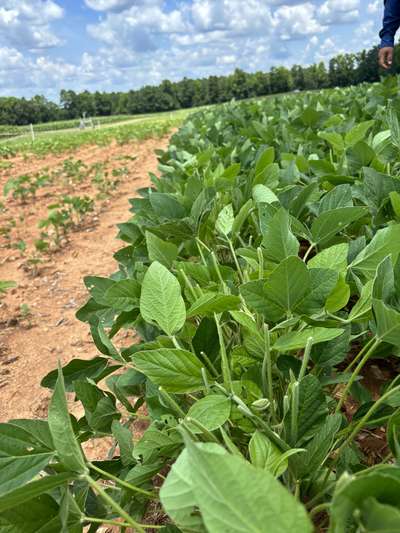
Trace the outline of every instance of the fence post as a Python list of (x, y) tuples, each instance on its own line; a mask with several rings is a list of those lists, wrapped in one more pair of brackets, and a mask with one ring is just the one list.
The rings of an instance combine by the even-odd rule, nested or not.
[(35, 140), (35, 134), (33, 126), (33, 124), (30, 124), (30, 133), (31, 131), (32, 142), (36, 141)]

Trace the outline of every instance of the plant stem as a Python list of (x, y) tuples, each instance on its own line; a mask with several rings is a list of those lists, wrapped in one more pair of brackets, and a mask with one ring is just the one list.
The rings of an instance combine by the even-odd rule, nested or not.
[(302, 380), (305, 375), (308, 364), (310, 357), (311, 350), (313, 345), (313, 337), (308, 337), (304, 353), (301, 367), (298, 378), (298, 383)]
[(356, 425), (353, 430), (350, 434), (344, 441), (338, 449), (337, 452), (337, 457), (339, 457), (342, 450), (345, 446), (349, 444), (370, 418), (382, 403), (383, 403), (394, 393), (400, 391), (400, 385), (399, 385), (391, 389), (384, 394), (375, 402), (364, 416), (359, 421)]
[(272, 364), (270, 346), (270, 341), (269, 328), (268, 324), (264, 324), (264, 357), (262, 367), (262, 376), (263, 394), (267, 397), (270, 402), (271, 413), (273, 421), (276, 422), (273, 394)]
[(370, 357), (380, 343), (379, 339), (375, 339), (374, 341), (366, 352), (362, 359), (356, 368), (353, 372), (343, 392), (340, 400), (337, 405), (335, 412), (338, 413), (341, 409), (343, 405), (354, 382), (358, 376), (360, 372)]
[(87, 522), (101, 524), (114, 525), (120, 527), (132, 527), (128, 523), (115, 520), (101, 519), (93, 517), (89, 517), (85, 516), (82, 518), (82, 522)]
[(222, 373), (223, 377), (224, 385), (227, 390), (232, 391), (232, 382), (230, 369), (228, 357), (226, 351), (226, 349), (219, 317), (218, 315), (214, 313), (214, 318), (216, 323), (218, 334), (220, 346), (221, 362)]
[(329, 509), (331, 504), (326, 502), (327, 503), (322, 503), (320, 504), (315, 507), (310, 511), (309, 516), (311, 519), (316, 515), (321, 512), (325, 511), (325, 510)]
[(209, 441), (214, 442), (218, 444), (220, 444), (220, 443), (217, 437), (205, 427), (205, 426), (195, 419), (191, 417), (187, 417), (186, 420), (188, 424), (191, 424), (195, 426), (207, 437)]
[(137, 492), (152, 499), (157, 499), (158, 496), (148, 491), (135, 486), (103, 470), (96, 466), (92, 463), (88, 463), (89, 467), (100, 474), (104, 477), (113, 481), (123, 487), (134, 492)]
[(109, 496), (97, 482), (88, 475), (84, 477), (88, 483), (108, 505), (110, 505), (116, 513), (120, 515), (130, 526), (134, 528), (140, 533), (145, 533), (144, 527), (133, 519), (130, 516), (115, 500)]
[(258, 246), (257, 251), (259, 266), (259, 280), (263, 279), (264, 275), (264, 258), (261, 247), (259, 247)]
[(307, 250), (303, 258), (303, 261), (306, 262), (311, 252), (315, 247), (316, 246), (313, 242)]
[(165, 402), (177, 413), (179, 417), (184, 418), (185, 418), (186, 414), (178, 404), (172, 397), (169, 393), (166, 392), (162, 386), (161, 385), (158, 389), (160, 394)]
[(214, 268), (215, 268), (218, 278), (223, 288), (225, 294), (228, 294), (229, 292), (224, 280), (223, 281), (222, 275), (219, 268), (218, 262), (216, 256), (214, 252), (211, 252), (211, 256)]
[(241, 282), (244, 283), (244, 277), (238, 260), (231, 240), (229, 238), (228, 241), (229, 247), (235, 263), (236, 268), (238, 272), (239, 277)]
[(185, 283), (189, 290), (194, 300), (197, 300), (197, 296), (195, 291), (189, 279), (183, 269), (178, 270), (181, 274), (185, 282)]
[(219, 374), (215, 367), (205, 352), (201, 351), (200, 354), (207, 364), (209, 368), (209, 370), (213, 373), (216, 378)]

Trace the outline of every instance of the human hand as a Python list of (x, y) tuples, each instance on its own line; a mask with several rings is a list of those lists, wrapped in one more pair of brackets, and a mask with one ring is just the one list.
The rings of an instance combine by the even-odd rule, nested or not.
[(393, 61), (393, 54), (394, 48), (392, 47), (384, 47), (379, 49), (379, 65), (386, 70), (390, 68), (391, 68)]

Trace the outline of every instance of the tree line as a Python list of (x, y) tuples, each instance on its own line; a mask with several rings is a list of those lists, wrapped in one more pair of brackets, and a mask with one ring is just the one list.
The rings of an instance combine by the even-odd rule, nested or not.
[[(233, 99), (242, 99), (299, 90), (310, 90), (378, 81), (380, 74), (377, 63), (377, 46), (367, 51), (338, 55), (331, 59), (327, 68), (323, 62), (309, 66), (293, 65), (290, 69), (283, 67), (274, 67), (268, 72), (247, 73), (240, 69), (236, 69), (233, 74), (225, 76), (211, 76), (201, 79), (193, 79), (185, 78), (179, 82), (163, 81), (159, 86), (148, 86), (126, 92), (90, 92), (86, 90), (79, 93), (69, 90), (61, 90), (59, 105), (39, 95), (32, 98), (0, 97), (0, 124), (17, 125), (26, 125), (59, 120), (79, 118), (83, 115), (90, 116), (101, 116), (149, 113), (174, 110), (224, 102)], [(400, 73), (400, 45), (395, 47), (395, 64), (391, 73)]]

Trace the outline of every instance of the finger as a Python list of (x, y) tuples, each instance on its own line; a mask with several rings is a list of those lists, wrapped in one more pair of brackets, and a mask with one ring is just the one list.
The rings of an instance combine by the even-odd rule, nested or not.
[(393, 61), (393, 50), (391, 49), (387, 51), (386, 58), (386, 62), (388, 66), (391, 66)]
[(385, 62), (385, 55), (384, 51), (380, 50), (379, 55), (379, 66), (382, 68), (387, 69), (387, 66)]

